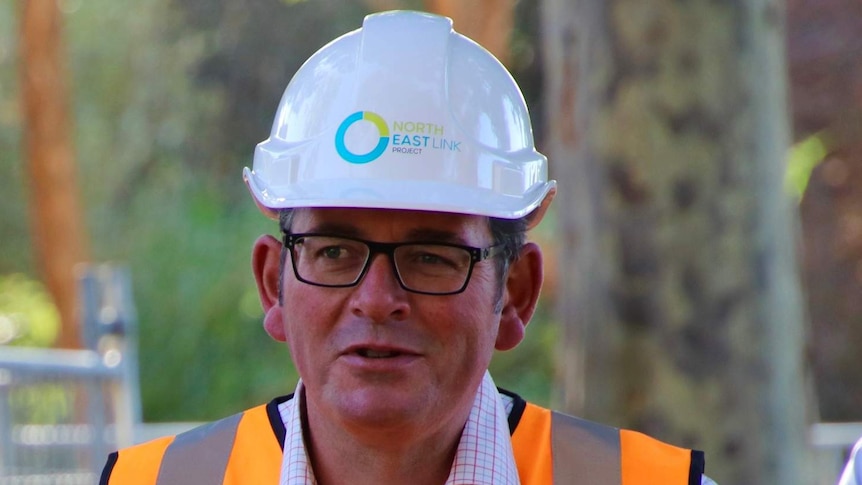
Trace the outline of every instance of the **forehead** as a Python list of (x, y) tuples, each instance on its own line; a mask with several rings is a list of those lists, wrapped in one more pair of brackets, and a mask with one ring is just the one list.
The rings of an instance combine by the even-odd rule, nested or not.
[(420, 236), (468, 241), (478, 237), (484, 237), (490, 234), (488, 217), (483, 216), (425, 211), (383, 209), (334, 208), (301, 208), (295, 210), (291, 227), (291, 232), (333, 232), (377, 240), (413, 238)]

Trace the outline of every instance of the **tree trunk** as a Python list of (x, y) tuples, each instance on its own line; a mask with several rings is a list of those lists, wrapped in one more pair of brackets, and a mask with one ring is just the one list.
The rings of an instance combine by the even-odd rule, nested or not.
[(476, 2), (465, 2), (458, 0), (425, 0), (425, 5), (428, 11), (453, 18), (455, 30), (479, 43), (499, 59), (502, 63), (507, 64), (510, 57), (510, 37), (513, 29), (515, 0), (483, 0)]
[(61, 319), (61, 327), (56, 346), (68, 348), (80, 348), (76, 295), (76, 286), (73, 268), (75, 264), (84, 260), (86, 253), (85, 233), (78, 198), (67, 81), (61, 38), (61, 16), (56, 0), (31, 0), (23, 2), (21, 37), (21, 87), (24, 125), (23, 130), (26, 150), (30, 193), (31, 223), (35, 253), (44, 280), (57, 306)]
[[(862, 96), (862, 3), (857, 0), (788, 0), (788, 42), (795, 140), (801, 140), (815, 134), (825, 145), (829, 155), (813, 172), (800, 206), (805, 260), (804, 273), (812, 325), (812, 350), (819, 400), (820, 418), (824, 421), (862, 421), (862, 368), (859, 364), (858, 349), (862, 342), (862, 250)], [(817, 36), (811, 36), (811, 25), (818, 25)]]
[(796, 257), (796, 222), (793, 204), (782, 190), (784, 159), (789, 144), (783, 40), (783, 7), (780, 1), (754, 0), (723, 2), (664, 0), (547, 0), (543, 5), (549, 148), (554, 174), (561, 184), (557, 209), (563, 241), (560, 310), (565, 325), (562, 358), (563, 403), (567, 410), (611, 424), (638, 429), (676, 444), (705, 449), (710, 475), (720, 483), (807, 483), (806, 393), (803, 356), (804, 324)]

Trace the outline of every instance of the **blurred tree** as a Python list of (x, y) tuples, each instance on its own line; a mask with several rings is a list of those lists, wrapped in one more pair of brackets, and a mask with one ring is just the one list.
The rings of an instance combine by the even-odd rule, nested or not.
[(754, 0), (725, 3), (664, 0), (565, 1), (549, 0), (544, 5), (550, 149), (561, 186), (558, 214), (566, 245), (560, 263), (572, 270), (561, 275), (560, 309), (565, 323), (563, 379), (565, 407), (593, 419), (639, 429), (669, 441), (706, 450), (712, 476), (720, 483), (807, 483), (806, 414), (810, 400), (805, 388), (804, 323), (796, 260), (795, 218), (792, 203), (783, 190), (784, 159), (789, 145), (782, 2)]
[(794, 131), (796, 140), (820, 139), (822, 147), (801, 204), (802, 230), (805, 260), (804, 273), (813, 330), (812, 349), (821, 417), (825, 421), (862, 421), (862, 368), (859, 364), (859, 349), (862, 344), (862, 253), (862, 112), (862, 19), (862, 3), (855, 0), (788, 0), (788, 40)]
[(0, 254), (0, 274), (23, 273), (36, 274), (35, 266), (31, 252), (31, 230), (29, 226), (25, 187), (27, 167), (22, 154), (23, 130), (21, 124), (22, 111), (19, 84), (21, 80), (19, 73), (21, 10), (19, 2), (0, 2), (0, 193), (3, 197), (3, 201), (0, 205), (0, 239), (2, 243)]
[(21, 92), (24, 115), (24, 138), (28, 156), (30, 196), (30, 218), (38, 264), (45, 282), (58, 308), (61, 319), (61, 326), (56, 346), (68, 348), (80, 348), (74, 265), (85, 260), (88, 253), (86, 231), (78, 197), (77, 172), (75, 164), (65, 52), (62, 48), (62, 18), (57, 2), (49, 1), (23, 2), (21, 37)]
[(511, 48), (510, 44), (514, 23), (513, 16), (516, 0), (482, 0), (478, 2), (462, 2), (458, 0), (425, 0), (425, 6), (428, 11), (447, 16), (453, 19), (457, 30), (462, 34), (474, 40), (487, 49), (503, 63), (509, 66)]
[[(273, 229), (246, 197), (240, 174), (242, 166), (249, 164), (252, 146), (269, 132), (268, 126), (253, 139), (228, 136), (232, 129), (221, 116), (230, 101), (220, 85), (203, 83), (195, 76), (203, 60), (211, 58), (225, 42), (220, 37), (223, 33), (186, 24), (182, 7), (169, 0), (149, 0), (131, 3), (109, 0), (62, 3), (67, 22), (75, 88), (79, 165), (84, 183), (93, 248), (97, 260), (126, 260), (131, 269), (140, 325), (140, 371), (144, 417), (146, 421), (212, 419), (267, 400), (289, 390), (296, 377), (284, 348), (271, 341), (260, 326), (261, 316), (249, 263), (251, 243), (256, 235)], [(275, 1), (274, 9), (289, 9), (287, 4)]]
[(234, 200), (248, 201), (245, 185), (235, 183), (243, 164), (250, 164), (254, 146), (268, 136), (280, 97), (292, 75), (308, 57), (325, 44), (336, 37), (359, 27), (367, 11), (361, 1), (346, 2), (333, 0), (299, 1), (273, 0), (252, 0), (241, 2), (222, 0), (172, 0), (183, 13), (184, 28), (202, 33), (211, 47), (197, 63), (193, 72), (196, 86), (219, 93), (224, 105), (208, 125), (208, 132), (191, 140), (187, 147), (189, 163), (229, 182), (222, 184)]

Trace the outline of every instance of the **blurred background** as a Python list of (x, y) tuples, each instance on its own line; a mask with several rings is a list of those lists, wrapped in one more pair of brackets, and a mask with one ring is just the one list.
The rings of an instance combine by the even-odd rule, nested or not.
[[(300, 64), (326, 42), (359, 26), (367, 13), (399, 7), (451, 15), (456, 29), (482, 43), (505, 63), (521, 86), (532, 115), (537, 147), (548, 155), (561, 191), (551, 215), (531, 236), (546, 248), (546, 285), (541, 305), (521, 347), (495, 357), (492, 369), (497, 384), (539, 403), (707, 451), (707, 472), (720, 483), (832, 483), (847, 443), (862, 427), (811, 427), (816, 424), (862, 421), (862, 199), (862, 3), (855, 0), (806, 0), (721, 2), (656, 0), (489, 0), (476, 2), (387, 0), (26, 0), (0, 3), (0, 359), (1, 445), (0, 476), (36, 475), (62, 466), (36, 456), (12, 424), (79, 423), (93, 412), (79, 392), (63, 391), (62, 379), (15, 390), (16, 374), (27, 366), (48, 368), (65, 354), (40, 354), (43, 361), (16, 351), (35, 348), (90, 349), (108, 376), (120, 352), (129, 365), (120, 373), (130, 417), (147, 423), (208, 421), (292, 392), (296, 377), (286, 348), (266, 336), (250, 266), (250, 248), (258, 234), (278, 232), (275, 224), (259, 215), (240, 178), (256, 144), (267, 137), (282, 90)], [(112, 314), (85, 302), (88, 268), (77, 263), (112, 263), (121, 292)]]

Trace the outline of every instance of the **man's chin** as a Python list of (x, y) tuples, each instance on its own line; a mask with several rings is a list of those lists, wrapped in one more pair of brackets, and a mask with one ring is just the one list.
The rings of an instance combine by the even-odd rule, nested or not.
[(373, 429), (380, 431), (390, 430), (403, 432), (406, 427), (427, 426), (428, 401), (414, 389), (410, 393), (394, 389), (383, 388), (365, 388), (357, 391), (341, 393), (334, 409), (345, 423), (352, 427)]

